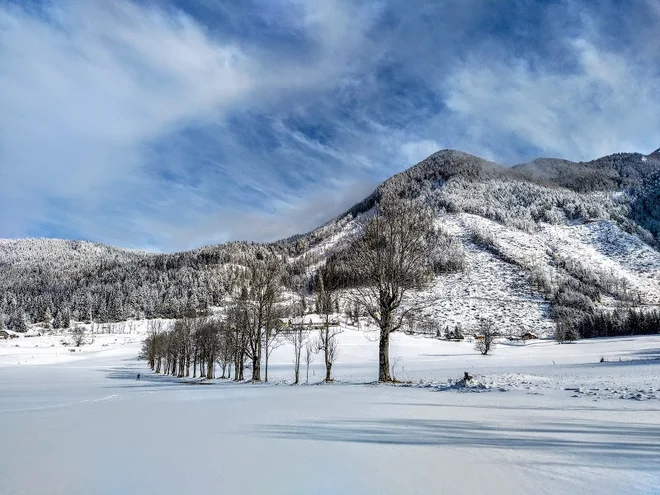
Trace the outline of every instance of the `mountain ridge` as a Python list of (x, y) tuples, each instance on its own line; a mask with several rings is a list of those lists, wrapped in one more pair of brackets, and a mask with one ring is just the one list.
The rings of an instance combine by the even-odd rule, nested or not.
[[(244, 268), (254, 259), (269, 253), (286, 260), (284, 283), (289, 287), (311, 287), (314, 272), (350, 246), (350, 234), (385, 193), (421, 199), (434, 209), (447, 255), (452, 266), (462, 267), (460, 272), (438, 278), (436, 289), (446, 301), (437, 305), (437, 319), (455, 324), (474, 320), (485, 307), (492, 314), (505, 310), (495, 300), (509, 301), (514, 307), (502, 321), (510, 327), (549, 329), (558, 313), (574, 315), (624, 304), (657, 304), (660, 300), (660, 254), (657, 250), (660, 212), (654, 185), (660, 170), (660, 161), (637, 153), (616, 154), (582, 163), (544, 158), (509, 168), (459, 150), (441, 150), (381, 183), (367, 198), (315, 230), (270, 243), (232, 242), (173, 253), (155, 253), (117, 248), (87, 241), (47, 240), (0, 240), (0, 262), (5, 276), (0, 279), (0, 318), (13, 325), (18, 318), (39, 322), (45, 313), (71, 312), (74, 319), (86, 318), (89, 311), (101, 322), (137, 317), (169, 317), (219, 306), (244, 283)], [(572, 173), (572, 184), (561, 174), (567, 167)], [(537, 172), (540, 166), (547, 167), (544, 175)], [(626, 290), (612, 288), (623, 284)]]
[[(189, 250), (169, 252), (156, 252), (115, 246), (101, 242), (82, 239), (65, 239), (45, 237), (7, 238), (0, 238), (0, 245), (14, 241), (31, 240), (58, 241), (98, 245), (129, 252), (139, 252), (156, 255), (176, 254), (201, 250), (234, 243), (251, 243), (266, 245), (281, 243), (307, 235), (324, 226), (349, 214), (356, 215), (366, 209), (370, 208), (377, 202), (384, 190), (395, 189), (396, 182), (402, 179), (415, 181), (428, 180), (447, 180), (456, 176), (477, 180), (497, 177), (520, 178), (533, 181), (542, 185), (562, 187), (584, 193), (584, 187), (567, 178), (561, 180), (557, 175), (566, 170), (578, 171), (600, 178), (604, 176), (614, 179), (614, 172), (603, 167), (603, 162), (608, 160), (622, 162), (627, 158), (634, 158), (633, 171), (636, 166), (645, 169), (643, 173), (636, 174), (632, 177), (619, 177), (620, 187), (611, 187), (618, 182), (614, 181), (592, 185), (593, 190), (615, 190), (640, 184), (642, 179), (660, 170), (660, 148), (649, 155), (643, 155), (639, 153), (615, 153), (588, 161), (575, 162), (567, 159), (543, 157), (508, 167), (460, 150), (448, 148), (435, 152), (419, 162), (385, 180), (369, 195), (342, 213), (308, 232), (297, 234), (270, 242), (259, 242), (247, 240), (239, 240), (216, 244), (207, 244)], [(651, 158), (652, 162), (643, 161), (642, 158)], [(566, 176), (574, 179), (574, 173)]]

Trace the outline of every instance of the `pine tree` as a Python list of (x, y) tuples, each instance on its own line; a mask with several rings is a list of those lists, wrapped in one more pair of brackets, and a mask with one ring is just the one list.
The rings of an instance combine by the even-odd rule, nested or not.
[(56, 311), (53, 322), (53, 328), (55, 329), (59, 329), (63, 326), (62, 325), (61, 311)]
[(70, 310), (66, 307), (61, 310), (61, 328), (67, 329), (70, 328), (71, 322), (71, 314)]
[(21, 308), (17, 308), (11, 316), (8, 325), (9, 328), (16, 331), (23, 332), (27, 331), (28, 327), (27, 321), (27, 317), (25, 311)]
[(53, 324), (53, 319), (51, 310), (50, 306), (47, 306), (46, 311), (45, 309), (43, 321), (44, 328), (48, 329), (52, 328)]

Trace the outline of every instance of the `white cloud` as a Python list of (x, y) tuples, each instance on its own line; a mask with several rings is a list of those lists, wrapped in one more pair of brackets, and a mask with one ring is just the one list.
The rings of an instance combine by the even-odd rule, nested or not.
[(421, 161), (425, 158), (439, 150), (441, 148), (435, 140), (430, 140), (421, 140), (406, 142), (401, 145), (401, 153), (408, 165), (411, 166)]
[(532, 66), (525, 59), (500, 57), (471, 57), (448, 75), (445, 84), (447, 106), (468, 129), (467, 135), (480, 147), (490, 147), (501, 160), (516, 155), (505, 148), (510, 145), (512, 136), (519, 141), (538, 148), (543, 154), (576, 160), (586, 160), (620, 151), (635, 151), (646, 152), (658, 144), (657, 130), (660, 126), (660, 87), (657, 83), (657, 63), (660, 59), (656, 53), (655, 61), (632, 56), (625, 52), (614, 52), (605, 48), (593, 38), (564, 39), (565, 47), (572, 53), (574, 68), (570, 70), (557, 68), (550, 63)]
[[(234, 41), (220, 38), (181, 11), (125, 1), (111, 2), (73, 2), (55, 3), (42, 11), (0, 5), (0, 85), (0, 206), (7, 214), (0, 222), (3, 235), (26, 235), (44, 220), (59, 229), (78, 231), (91, 225), (93, 235), (104, 239), (103, 226), (89, 219), (113, 220), (107, 228), (116, 232), (104, 236), (116, 239), (121, 228), (113, 218), (118, 197), (144, 194), (159, 197), (161, 185), (146, 166), (153, 157), (148, 145), (191, 123), (208, 123), (222, 130), (224, 114), (232, 110), (254, 107), (263, 103), (276, 102), (285, 94), (329, 84), (344, 70), (341, 51), (360, 41), (359, 18), (348, 15), (345, 4), (326, 5), (323, 9), (313, 1), (302, 5), (309, 14), (302, 21), (305, 28), (313, 30), (322, 50), (313, 64), (288, 59), (272, 60), (267, 47), (248, 53)], [(272, 170), (255, 170), (249, 180), (256, 186), (276, 188)], [(249, 151), (237, 149), (228, 159), (248, 161)], [(189, 174), (184, 156), (174, 164), (182, 175)], [(238, 181), (246, 177), (238, 164), (229, 172)], [(183, 196), (181, 208), (187, 210), (196, 200)], [(55, 203), (58, 211), (49, 211)]]
[(99, 211), (107, 201), (150, 179), (145, 175), (143, 156), (145, 144), (187, 120), (204, 118), (224, 106), (237, 103), (253, 86), (248, 61), (235, 46), (214, 42), (193, 21), (181, 14), (168, 15), (161, 11), (128, 3), (77, 2), (67, 8), (55, 6), (41, 16), (18, 8), (0, 8), (0, 29), (3, 33), (0, 55), (0, 79), (3, 89), (0, 95), (0, 204), (11, 216), (12, 225), (3, 225), (10, 235), (22, 235), (42, 219), (64, 222), (64, 211), (50, 211), (54, 203), (61, 210), (68, 203), (79, 213)]
[(195, 226), (171, 229), (168, 234), (168, 245), (176, 249), (189, 249), (211, 242), (217, 243), (232, 240), (243, 240), (268, 242), (311, 231), (331, 219), (347, 211), (358, 200), (364, 198), (373, 192), (377, 186), (377, 181), (349, 182), (336, 180), (325, 185), (302, 198), (277, 204), (273, 213), (252, 210), (245, 208), (240, 210), (222, 209), (203, 216)]
[(43, 231), (86, 237), (127, 246), (153, 245), (165, 250), (236, 238), (272, 239), (312, 228), (362, 198), (375, 183), (444, 147), (459, 149), (510, 164), (537, 153), (584, 160), (615, 151), (650, 151), (660, 146), (656, 132), (660, 125), (660, 89), (657, 85), (660, 50), (657, 2), (649, 0), (646, 12), (622, 19), (618, 29), (625, 34), (625, 44), (600, 24), (611, 13), (564, 1), (544, 11), (543, 33), (522, 34), (540, 46), (515, 46), (482, 29), (492, 16), (484, 0), (472, 0), (454, 8), (442, 2), (371, 2), (296, 0), (255, 3), (263, 8), (242, 10), (244, 3), (200, 2), (231, 25), (225, 30), (211, 18), (193, 17), (164, 2), (62, 0), (41, 7), (0, 5), (0, 236), (43, 235)]

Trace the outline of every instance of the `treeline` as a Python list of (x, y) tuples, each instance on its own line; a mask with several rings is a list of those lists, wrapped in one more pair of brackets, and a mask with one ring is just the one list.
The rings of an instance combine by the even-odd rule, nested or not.
[(173, 329), (164, 332), (153, 330), (145, 341), (143, 353), (153, 371), (180, 376), (190, 376), (191, 366), (195, 377), (198, 363), (207, 378), (213, 378), (214, 366), (217, 361), (224, 372), (233, 365), (236, 380), (243, 380), (246, 360), (251, 361), (252, 381), (261, 381), (261, 356), (265, 356), (267, 381), (268, 358), (275, 342), (275, 338), (282, 326), (282, 292), (283, 264), (280, 258), (262, 253), (249, 263), (243, 282), (226, 313), (222, 318), (186, 318), (177, 320)]
[[(0, 265), (3, 271), (0, 280), (0, 325), (19, 331), (25, 330), (30, 323), (39, 323), (48, 328), (68, 328), (70, 321), (118, 322), (130, 319), (175, 318), (206, 313), (211, 307), (223, 305), (227, 297), (246, 284), (247, 268), (252, 261), (268, 255), (288, 260), (289, 249), (282, 243), (267, 245), (248, 243), (233, 243), (187, 252), (163, 255), (117, 250), (92, 243), (48, 240), (22, 240), (0, 249)], [(284, 263), (282, 282), (285, 286), (301, 286), (309, 283), (308, 266), (321, 261), (322, 256), (310, 253)], [(13, 254), (3, 257), (11, 249)]]
[(660, 246), (660, 170), (655, 173), (645, 178), (641, 187), (636, 191), (631, 207), (631, 215), (637, 223), (650, 232), (651, 236), (655, 236), (655, 242)]
[(586, 162), (572, 162), (567, 160), (543, 158), (535, 160), (529, 163), (513, 167), (512, 171), (529, 180), (534, 180), (543, 185), (553, 185), (562, 187), (582, 193), (588, 193), (600, 191), (617, 191), (637, 187), (649, 175), (660, 169), (660, 162), (652, 157), (646, 157), (639, 153), (617, 153)]
[[(250, 381), (268, 381), (268, 364), (272, 351), (288, 340), (294, 344), (297, 382), (303, 346), (308, 345), (307, 354), (323, 351), (327, 370), (326, 379), (331, 380), (331, 367), (336, 353), (335, 332), (330, 330), (330, 315), (340, 306), (333, 291), (325, 291), (322, 280), (315, 290), (317, 294), (316, 310), (326, 315), (325, 324), (319, 333), (318, 339), (310, 340), (311, 329), (303, 324), (302, 319), (306, 306), (305, 298), (300, 294), (296, 300), (286, 300), (284, 294), (286, 289), (283, 283), (286, 274), (285, 265), (280, 257), (262, 254), (248, 264), (242, 286), (236, 291), (221, 317), (183, 318), (176, 320), (172, 329), (164, 329), (160, 322), (152, 322), (148, 337), (144, 341), (142, 355), (153, 371), (183, 377), (199, 375), (214, 379), (216, 363), (221, 368), (223, 378), (232, 378), (237, 381), (244, 381), (247, 368), (251, 371)], [(297, 322), (290, 319), (298, 316)]]
[(660, 334), (660, 311), (655, 310), (651, 311), (645, 311), (630, 309), (628, 310), (616, 310), (612, 312), (601, 312), (591, 315), (585, 317), (579, 321), (576, 327), (578, 333), (581, 338), (612, 337), (618, 336), (645, 335)]
[(215, 319), (203, 319), (186, 318), (177, 320), (171, 330), (164, 329), (162, 322), (158, 320), (150, 323), (149, 333), (143, 344), (141, 357), (147, 361), (151, 369), (156, 372), (181, 377), (197, 376), (211, 378), (215, 378), (215, 365), (217, 361), (222, 368), (224, 379), (227, 366), (231, 361), (233, 348), (228, 339), (232, 336), (222, 321)]

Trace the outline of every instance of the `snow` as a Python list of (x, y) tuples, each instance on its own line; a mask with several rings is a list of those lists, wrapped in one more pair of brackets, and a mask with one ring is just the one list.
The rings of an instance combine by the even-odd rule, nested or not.
[[(527, 331), (550, 337), (554, 332), (556, 326), (549, 313), (549, 301), (535, 293), (530, 284), (529, 269), (539, 268), (555, 281), (559, 277), (549, 252), (564, 259), (573, 260), (594, 273), (606, 274), (626, 282), (630, 294), (639, 294), (642, 301), (640, 309), (660, 307), (660, 253), (636, 237), (624, 231), (614, 222), (605, 220), (583, 223), (553, 225), (542, 223), (538, 231), (532, 234), (473, 214), (461, 213), (438, 216), (437, 223), (443, 230), (462, 241), (466, 256), (466, 269), (464, 273), (446, 274), (436, 278), (434, 285), (421, 295), (422, 299), (434, 302), (427, 314), (443, 328), (448, 325), (450, 330), (460, 323), (465, 333), (474, 333), (480, 317), (497, 321), (498, 331), (504, 334), (518, 336)], [(470, 235), (475, 231), (490, 233), (496, 241), (499, 250), (516, 263), (508, 262), (470, 242)], [(612, 301), (605, 297), (600, 307), (612, 309)]]
[[(124, 325), (125, 333), (97, 334), (93, 343), (73, 352), (58, 343), (65, 335), (0, 340), (0, 494), (79, 494), (229, 492), (246, 494), (371, 493), (601, 494), (605, 493), (656, 494), (660, 481), (660, 336), (599, 339), (561, 345), (548, 340), (510, 344), (502, 341), (488, 357), (477, 354), (470, 342), (449, 342), (400, 334), (393, 335), (391, 357), (399, 360), (394, 375), (404, 383), (398, 386), (376, 385), (377, 349), (373, 334), (346, 327), (340, 335), (339, 358), (333, 369), (337, 382), (329, 385), (287, 386), (293, 375), (291, 346), (285, 345), (272, 352), (270, 373), (273, 385), (234, 384), (221, 380), (178, 379), (151, 374), (137, 357), (146, 324)], [(322, 358), (318, 355), (309, 376), (315, 384), (322, 376)], [(474, 377), (470, 382), (460, 383), (465, 371)]]

